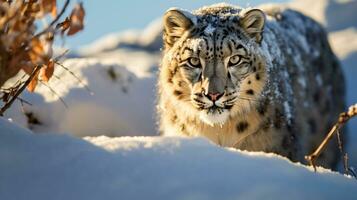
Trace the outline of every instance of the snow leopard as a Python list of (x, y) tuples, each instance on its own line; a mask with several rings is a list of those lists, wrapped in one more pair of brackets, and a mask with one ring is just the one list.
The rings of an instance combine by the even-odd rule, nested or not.
[[(297, 11), (280, 7), (246, 8), (225, 4), (217, 4), (192, 11), (176, 8), (169, 9), (163, 16), (163, 52), (158, 81), (158, 100), (159, 130), (163, 136), (202, 136), (223, 147), (229, 147), (249, 151), (259, 151), (278, 154), (296, 162), (306, 163), (304, 156), (311, 153), (321, 142), (345, 107), (345, 83), (341, 67), (329, 44), (325, 30), (319, 23)], [(334, 139), (321, 155), (315, 164), (335, 170), (340, 157), (337, 144)]]

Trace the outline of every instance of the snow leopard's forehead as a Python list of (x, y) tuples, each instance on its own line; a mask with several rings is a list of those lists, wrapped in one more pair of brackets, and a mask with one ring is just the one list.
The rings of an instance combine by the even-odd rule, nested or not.
[(192, 12), (194, 14), (198, 16), (212, 16), (221, 17), (234, 15), (238, 15), (242, 10), (243, 9), (236, 6), (235, 6), (223, 3), (219, 4), (215, 4), (210, 6), (206, 6)]
[[(194, 11), (192, 13), (195, 17), (194, 28), (191, 33), (191, 37), (195, 38), (200, 37), (210, 38), (216, 41), (217, 33), (225, 36), (231, 35), (235, 37), (235, 40), (241, 40), (242, 43), (247, 43), (249, 39), (245, 36), (244, 32), (239, 25), (240, 15), (243, 9), (237, 7), (222, 3), (224, 4), (217, 4), (210, 6), (204, 7)], [(219, 39), (225, 39), (224, 38)]]
[(227, 4), (216, 4), (218, 5), (213, 5), (208, 7), (204, 7), (192, 12), (197, 18), (197, 22), (195, 25), (200, 27), (204, 26), (208, 26), (208, 25), (214, 28), (218, 28), (226, 26), (230, 24), (237, 24), (239, 20), (239, 13), (243, 10), (239, 8), (231, 6)]

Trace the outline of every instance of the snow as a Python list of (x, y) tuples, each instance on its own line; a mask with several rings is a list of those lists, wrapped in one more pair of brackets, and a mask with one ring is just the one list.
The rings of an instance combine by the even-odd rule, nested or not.
[[(0, 121), (0, 199), (89, 199), (255, 199), (355, 199), (356, 182), (348, 177), (319, 168), (317, 173), (313, 173), (312, 169), (289, 161), (277, 155), (261, 153), (252, 153), (218, 147), (202, 138), (152, 137), (158, 134), (155, 125), (156, 73), (160, 64), (160, 57), (162, 22), (159, 18), (143, 30), (132, 30), (107, 36), (71, 54), (63, 63), (89, 87), (89, 91), (68, 72), (59, 66), (54, 73), (60, 78), (53, 78), (48, 85), (56, 90), (56, 95), (43, 85), (38, 88), (35, 93), (24, 92), (22, 98), (30, 102), (32, 106), (24, 105), (24, 111), (33, 114), (42, 124), (29, 123), (18, 101)], [(315, 18), (329, 30), (329, 39), (334, 51), (340, 59), (344, 69), (347, 82), (347, 105), (355, 104), (357, 100), (356, 85), (357, 64), (356, 1), (346, 1), (320, 0), (313, 4), (307, 0), (299, 0), (288, 4)], [(347, 124), (350, 131), (347, 149), (349, 154), (350, 165), (357, 167), (357, 133), (357, 120), (353, 119)], [(285, 112), (291, 113), (289, 102), (283, 102)], [(322, 78), (317, 75), (316, 82), (322, 86)], [(298, 80), (302, 86), (307, 86), (306, 80)], [(281, 55), (280, 49), (276, 48), (274, 54)], [(303, 49), (317, 54), (307, 46)], [(262, 42), (263, 49), (268, 49), (267, 44)], [(273, 62), (274, 58), (268, 57), (268, 62)], [(291, 81), (288, 76), (283, 81)], [(19, 126), (32, 129), (32, 132)], [(61, 98), (69, 107), (63, 105)], [(288, 72), (282, 72), (282, 78)], [(277, 82), (273, 82), (277, 88)]]
[(202, 47), (201, 46), (201, 45), (203, 41), (203, 39), (199, 38), (196, 38), (192, 39), (187, 39), (190, 40), (190, 45), (192, 46), (189, 46), (193, 49), (197, 50), (199, 49), (200, 51)]
[(357, 11), (357, 1), (353, 0), (348, 0), (344, 1), (338, 0), (315, 0), (313, 4), (308, 0), (296, 0), (289, 3), (289, 6), (302, 12), (305, 14), (310, 16), (318, 21), (323, 25), (324, 25), (329, 32), (332, 32), (345, 29), (352, 27), (357, 28), (356, 18), (357, 16), (356, 9)]
[[(155, 98), (155, 85), (156, 79), (149, 70), (157, 64), (148, 60), (145, 65), (141, 64), (142, 70), (147, 69), (146, 76), (144, 72), (135, 74), (135, 69), (131, 70), (130, 66), (123, 66), (121, 62), (102, 58), (76, 58), (64, 60), (63, 65), (70, 69), (87, 85), (94, 94), (93, 96), (72, 75), (62, 68), (56, 70), (56, 75), (61, 79), (53, 79), (49, 84), (50, 87), (55, 88), (56, 94), (44, 86), (39, 86), (36, 93), (24, 93), (23, 98), (32, 103), (32, 106), (24, 105), (25, 112), (32, 112), (37, 119), (41, 122), (41, 125), (36, 125), (27, 124), (25, 119), (20, 120), (19, 116), (23, 115), (19, 107), (20, 103), (17, 103), (5, 116), (19, 122), (25, 127), (30, 125), (33, 130), (40, 133), (49, 131), (63, 133), (70, 133), (77, 136), (112, 135), (110, 136), (133, 135), (156, 135), (155, 126), (154, 106)], [(68, 108), (65, 107), (61, 100), (65, 102)]]
[(207, 24), (209, 25), (205, 28), (204, 33), (207, 35), (212, 35), (215, 30), (215, 29), (211, 24)]
[(79, 49), (74, 55), (82, 57), (97, 56), (102, 53), (110, 51), (114, 51), (118, 49), (130, 49), (139, 51), (141, 50), (154, 52), (159, 51), (162, 45), (161, 30), (162, 32), (162, 23), (161, 19), (157, 19), (152, 22), (143, 30), (127, 30), (123, 32), (109, 34), (99, 39), (91, 44), (85, 46)]
[(291, 112), (291, 108), (288, 102), (286, 101), (283, 103), (285, 114), (286, 115), (288, 120), (289, 120), (289, 124), (291, 124), (291, 121), (293, 117), (292, 116)]
[(104, 199), (108, 200), (113, 199), (206, 199), (292, 199), (353, 199), (356, 195), (355, 191), (356, 183), (354, 179), (326, 170), (318, 169), (319, 173), (314, 173), (311, 168), (307, 168), (299, 164), (292, 163), (286, 159), (273, 154), (251, 153), (221, 148), (201, 138), (194, 139), (171, 137), (132, 137), (110, 138), (105, 136), (97, 137), (88, 137), (83, 140), (66, 135), (50, 134), (34, 134), (0, 118), (0, 199), (12, 200), (73, 199)]
[(357, 51), (357, 39), (356, 41), (357, 35), (357, 29), (355, 28), (348, 28), (343, 30), (330, 33), (329, 35), (329, 39), (331, 43), (332, 47), (334, 51), (338, 56), (338, 57), (342, 59), (346, 59), (348, 56)]
[(320, 75), (317, 75), (315, 78), (317, 83), (319, 87), (323, 85), (323, 83), (322, 79)]

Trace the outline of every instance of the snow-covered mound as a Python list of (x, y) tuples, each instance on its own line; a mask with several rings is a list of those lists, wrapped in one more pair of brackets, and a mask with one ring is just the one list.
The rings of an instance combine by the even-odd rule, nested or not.
[[(155, 91), (156, 73), (160, 60), (161, 35), (162, 27), (160, 18), (141, 31), (131, 31), (106, 36), (75, 53), (78, 58), (65, 60), (64, 64), (89, 86), (94, 95), (90, 94), (72, 75), (58, 66), (55, 73), (60, 79), (52, 78), (49, 85), (56, 93), (51, 92), (46, 86), (42, 86), (33, 94), (26, 93), (21, 97), (30, 102), (32, 106), (24, 105), (24, 114), (19, 102), (6, 114), (5, 118), (10, 118), (15, 122), (31, 129), (35, 132), (64, 132), (79, 136), (94, 136), (103, 135), (112, 136), (157, 135), (155, 128)], [(312, 2), (308, 0), (297, 0), (287, 5), (313, 17), (328, 28), (330, 42), (335, 53), (339, 56), (345, 72), (347, 83), (347, 104), (351, 105), (357, 102), (356, 80), (357, 68), (357, 35), (356, 26), (357, 20), (356, 1), (343, 0), (320, 0)], [(350, 134), (348, 141), (351, 165), (357, 167), (357, 133), (357, 118), (348, 123)], [(68, 108), (63, 105), (61, 99), (67, 104)]]
[[(113, 60), (93, 58), (88, 58), (68, 59), (62, 64), (70, 69), (83, 83), (82, 85), (71, 73), (60, 67), (56, 71), (56, 75), (59, 79), (54, 78), (48, 85), (40, 85), (36, 93), (24, 93), (23, 98), (33, 104), (30, 106), (25, 104), (22, 111), (19, 107), (20, 103), (16, 104), (5, 116), (10, 118), (26, 127), (30, 128), (37, 132), (64, 132), (73, 134), (78, 136), (99, 135), (106, 135), (110, 136), (121, 135), (155, 135), (155, 117), (154, 113), (155, 91), (155, 84), (156, 80), (153, 75), (152, 68), (157, 68), (157, 60), (148, 55), (140, 55), (145, 61), (136, 66), (134, 62), (123, 66), (121, 61)], [(135, 71), (138, 66), (142, 69), (135, 73)], [(88, 91), (84, 86), (85, 83), (91, 91)], [(24, 110), (27, 116), (21, 113)], [(54, 89), (55, 93), (49, 88), (50, 87)]]
[(124, 32), (114, 33), (103, 37), (99, 39), (93, 43), (86, 46), (80, 49), (77, 53), (80, 56), (85, 57), (92, 56), (96, 56), (101, 53), (115, 50), (121, 48), (126, 48), (134, 50), (143, 50), (152, 52), (159, 51), (162, 46), (162, 39), (161, 35), (162, 29), (162, 24), (161, 19), (156, 19), (143, 30), (141, 31), (133, 30), (129, 30)]
[(289, 6), (304, 13), (305, 14), (310, 16), (324, 25), (329, 32), (337, 31), (351, 27), (357, 28), (357, 0), (314, 0), (312, 3), (311, 0), (296, 0), (288, 4)]
[(354, 199), (356, 195), (356, 180), (327, 170), (319, 169), (319, 173), (314, 173), (311, 169), (298, 164), (291, 163), (287, 159), (271, 154), (242, 152), (236, 150), (220, 148), (203, 139), (172, 138), (158, 137), (133, 137), (113, 138), (103, 137), (85, 138), (89, 142), (69, 136), (46, 134), (34, 134), (0, 118), (0, 199), (9, 200), (40, 200), (49, 199), (53, 200), (74, 199), (96, 200), (101, 199), (109, 200), (113, 199), (153, 199), (157, 200), (178, 199), (273, 199), (277, 200), (282, 199)]

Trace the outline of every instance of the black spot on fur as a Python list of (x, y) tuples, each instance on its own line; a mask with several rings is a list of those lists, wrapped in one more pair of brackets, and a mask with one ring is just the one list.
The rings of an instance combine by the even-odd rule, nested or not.
[(174, 91), (174, 95), (179, 96), (181, 96), (183, 94), (182, 91), (176, 90)]
[(310, 130), (311, 135), (312, 134), (316, 134), (317, 128), (316, 123), (314, 119), (309, 119), (308, 122)]
[(183, 124), (182, 125), (181, 123), (180, 128), (183, 133), (186, 129), (185, 125)]
[(322, 112), (323, 114), (327, 114), (330, 110), (331, 104), (329, 100), (327, 98), (326, 100), (322, 107)]
[(242, 121), (238, 123), (236, 127), (237, 131), (239, 132), (237, 133), (241, 133), (245, 131), (249, 126), (249, 125), (246, 121)]
[(255, 75), (256, 80), (260, 80), (260, 76), (257, 72), (256, 77)]
[(179, 87), (182, 87), (184, 85), (184, 81), (179, 81), (178, 84)]
[(284, 150), (285, 150), (289, 149), (291, 141), (290, 140), (288, 135), (285, 135), (282, 140), (282, 144), (281, 144)]
[(246, 91), (246, 94), (250, 95), (254, 95), (254, 91), (251, 89), (250, 89)]
[(253, 72), (256, 72), (256, 67), (253, 67)]
[(172, 123), (175, 123), (177, 119), (178, 118), (176, 114), (174, 114), (171, 119)]
[(320, 99), (319, 94), (319, 93), (320, 92), (316, 91), (313, 96), (314, 102), (317, 103), (318, 103)]
[(251, 82), (252, 81), (248, 80), (248, 84), (251, 84)]
[(293, 136), (295, 134), (295, 130), (294, 125), (295, 123), (293, 119), (292, 118), (290, 123), (287, 123), (286, 127), (289, 133), (290, 132)]
[(280, 110), (276, 108), (275, 111), (275, 118), (273, 124), (276, 129), (280, 129), (281, 128), (283, 123), (284, 123), (284, 116)]
[(256, 109), (260, 115), (264, 116), (265, 112), (266, 113), (268, 107), (269, 101), (267, 97), (266, 99), (262, 100), (258, 105), (256, 108)]
[(267, 118), (266, 119), (262, 126), (262, 130), (264, 131), (268, 131), (271, 126), (271, 120), (269, 117)]

